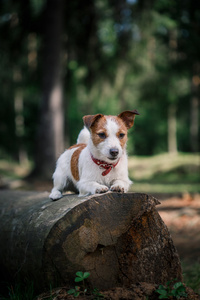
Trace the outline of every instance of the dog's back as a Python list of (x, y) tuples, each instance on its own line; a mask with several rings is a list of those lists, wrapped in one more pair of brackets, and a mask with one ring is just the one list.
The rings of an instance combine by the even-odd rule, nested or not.
[(77, 144), (88, 144), (88, 142), (90, 138), (90, 133), (89, 131), (85, 126), (80, 132), (77, 139)]

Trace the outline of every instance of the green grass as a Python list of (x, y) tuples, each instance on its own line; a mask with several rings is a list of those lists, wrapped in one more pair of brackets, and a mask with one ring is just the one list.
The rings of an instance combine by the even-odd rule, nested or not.
[(32, 163), (27, 161), (27, 162), (22, 165), (21, 165), (15, 161), (11, 160), (0, 160), (0, 178), (12, 180), (19, 179), (21, 179), (29, 173), (32, 167)]
[(131, 192), (150, 193), (162, 194), (162, 193), (166, 194), (167, 193), (171, 194), (175, 194), (182, 193), (180, 194), (189, 193), (199, 193), (200, 191), (200, 189), (199, 184), (164, 184), (144, 183), (138, 182), (134, 184), (133, 184), (130, 189)]
[(158, 155), (149, 157), (129, 157), (129, 172), (130, 178), (134, 181), (134, 185), (132, 185), (131, 190), (136, 192), (155, 193), (183, 193), (187, 192), (192, 193), (200, 193), (200, 158), (199, 154), (192, 154), (178, 153), (175, 155), (171, 155), (166, 153)]
[(197, 293), (200, 295), (200, 262), (190, 263), (183, 262), (182, 265), (184, 281), (185, 284), (190, 287)]
[(7, 285), (7, 296), (1, 296), (0, 294), (0, 300), (30, 300), (34, 299), (34, 283), (32, 282), (28, 282), (26, 285), (24, 284), (19, 283), (14, 285)]
[[(200, 158), (199, 154), (179, 153), (175, 155), (171, 155), (167, 153), (146, 157), (137, 156), (129, 157), (129, 176), (134, 183), (131, 187), (131, 191), (135, 192), (154, 193), (200, 193)], [(29, 162), (25, 164), (21, 165), (13, 161), (5, 160), (0, 160), (0, 183), (13, 182), (17, 180), (23, 179), (24, 176), (28, 175), (34, 165)]]

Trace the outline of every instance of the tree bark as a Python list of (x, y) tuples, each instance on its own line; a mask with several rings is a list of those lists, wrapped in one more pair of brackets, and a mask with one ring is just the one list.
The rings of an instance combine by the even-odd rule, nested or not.
[(58, 157), (64, 150), (64, 124), (63, 101), (63, 91), (62, 68), (62, 44), (63, 22), (64, 0), (50, 0), (46, 2), (46, 8), (44, 14), (43, 22), (44, 26), (43, 31), (43, 80), (42, 99), (40, 113), (40, 119), (38, 131), (36, 155), (36, 167), (35, 174), (48, 178), (50, 178), (55, 166), (56, 161)]
[[(177, 152), (177, 130), (176, 117), (176, 113), (177, 107), (176, 102), (172, 103), (169, 103), (168, 106), (168, 152), (171, 154), (176, 154)], [(177, 30), (174, 29), (169, 32), (169, 62), (172, 64), (176, 62), (177, 60)], [(168, 87), (170, 94), (170, 87)]]
[(16, 68), (13, 75), (14, 81), (16, 85), (14, 96), (14, 100), (15, 120), (15, 134), (17, 138), (18, 142), (18, 156), (17, 158), (20, 164), (26, 164), (28, 160), (27, 153), (24, 147), (23, 142), (25, 130), (24, 121), (24, 114), (23, 109), (24, 111), (24, 105), (23, 92), (21, 87), (20, 86), (21, 80), (22, 82), (22, 76), (20, 68)]
[(190, 112), (190, 141), (191, 151), (194, 152), (198, 152), (199, 150), (199, 104), (199, 100), (200, 88), (199, 90), (200, 83), (200, 79), (199, 75), (200, 71), (200, 63), (196, 62), (193, 66), (193, 72), (191, 88), (192, 96), (191, 94), (190, 107), (191, 105)]
[(168, 152), (172, 154), (176, 154), (177, 152), (177, 146), (176, 129), (176, 105), (174, 104), (169, 104), (168, 113)]
[(0, 253), (1, 275), (4, 279), (28, 278), (34, 281), (37, 288), (49, 287), (50, 283), (59, 285), (74, 282), (75, 272), (88, 270), (91, 274), (89, 278), (91, 286), (101, 289), (106, 289), (118, 286), (129, 286), (134, 283), (142, 282), (157, 283), (165, 283), (169, 280), (176, 278), (182, 280), (180, 261), (176, 249), (166, 226), (160, 217), (155, 207), (160, 202), (149, 195), (135, 193), (119, 194), (110, 192), (103, 195), (96, 195), (83, 198), (76, 195), (67, 195), (55, 202), (49, 201), (47, 193), (43, 193), (15, 191), (0, 191), (0, 238), (1, 242)]

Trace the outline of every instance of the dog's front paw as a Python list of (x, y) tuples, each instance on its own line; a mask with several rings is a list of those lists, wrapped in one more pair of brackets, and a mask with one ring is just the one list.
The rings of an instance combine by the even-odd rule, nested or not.
[(112, 185), (110, 189), (112, 192), (124, 193), (125, 191), (124, 187), (116, 184), (117, 185)]
[(62, 198), (62, 193), (58, 190), (52, 190), (51, 195), (50, 193), (49, 198), (53, 200), (57, 200), (61, 198)]
[(103, 185), (99, 186), (96, 190), (95, 193), (99, 194), (104, 193), (106, 193), (109, 189), (107, 186)]

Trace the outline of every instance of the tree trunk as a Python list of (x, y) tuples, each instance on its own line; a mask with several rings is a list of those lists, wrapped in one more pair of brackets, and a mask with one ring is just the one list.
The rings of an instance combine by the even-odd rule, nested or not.
[(48, 199), (48, 193), (9, 191), (0, 191), (0, 229), (0, 236), (1, 242), (0, 253), (1, 275), (4, 279), (28, 278), (34, 281), (37, 288), (43, 288), (51, 283), (55, 285), (73, 282), (76, 271), (89, 271), (91, 274), (89, 278), (92, 285), (97, 288), (106, 289), (117, 286), (129, 286), (133, 283), (143, 282), (156, 283), (164, 283), (175, 278), (182, 279), (180, 261), (172, 240), (167, 228), (160, 217), (155, 207), (159, 202), (154, 198), (145, 194), (131, 193), (124, 194), (112, 193), (90, 196), (83, 198), (76, 195), (67, 195), (55, 203)]
[(14, 96), (14, 100), (15, 120), (15, 132), (18, 142), (18, 156), (17, 158), (20, 164), (26, 164), (28, 160), (27, 153), (24, 147), (23, 142), (25, 130), (24, 121), (24, 114), (23, 109), (24, 111), (24, 105), (23, 92), (21, 86), (20, 88), (20, 84), (22, 80), (22, 76), (21, 71), (19, 68), (15, 68), (13, 76), (14, 77), (14, 81), (16, 85)]
[(40, 114), (40, 119), (37, 142), (36, 165), (36, 172), (44, 177), (50, 178), (55, 167), (56, 158), (64, 151), (64, 125), (63, 102), (62, 61), (62, 40), (63, 16), (64, 4), (63, 0), (50, 0), (46, 2), (46, 9), (44, 15), (44, 21), (43, 56), (43, 93)]
[[(177, 152), (177, 132), (176, 117), (176, 113), (177, 107), (176, 103), (169, 103), (168, 110), (168, 152), (172, 154), (176, 154)], [(177, 30), (174, 29), (169, 32), (169, 62), (172, 64), (176, 62), (177, 60)], [(170, 94), (170, 87), (168, 87)]]
[(199, 150), (199, 139), (198, 141), (199, 133), (199, 120), (198, 122), (199, 114), (199, 91), (200, 79), (199, 75), (200, 71), (200, 65), (197, 61), (193, 66), (193, 71), (192, 84), (191, 88), (192, 94), (190, 104), (191, 102), (190, 115), (190, 144), (192, 152), (198, 152)]
[(177, 146), (176, 129), (176, 105), (174, 104), (170, 104), (168, 110), (168, 152), (172, 154), (176, 154), (177, 152)]

